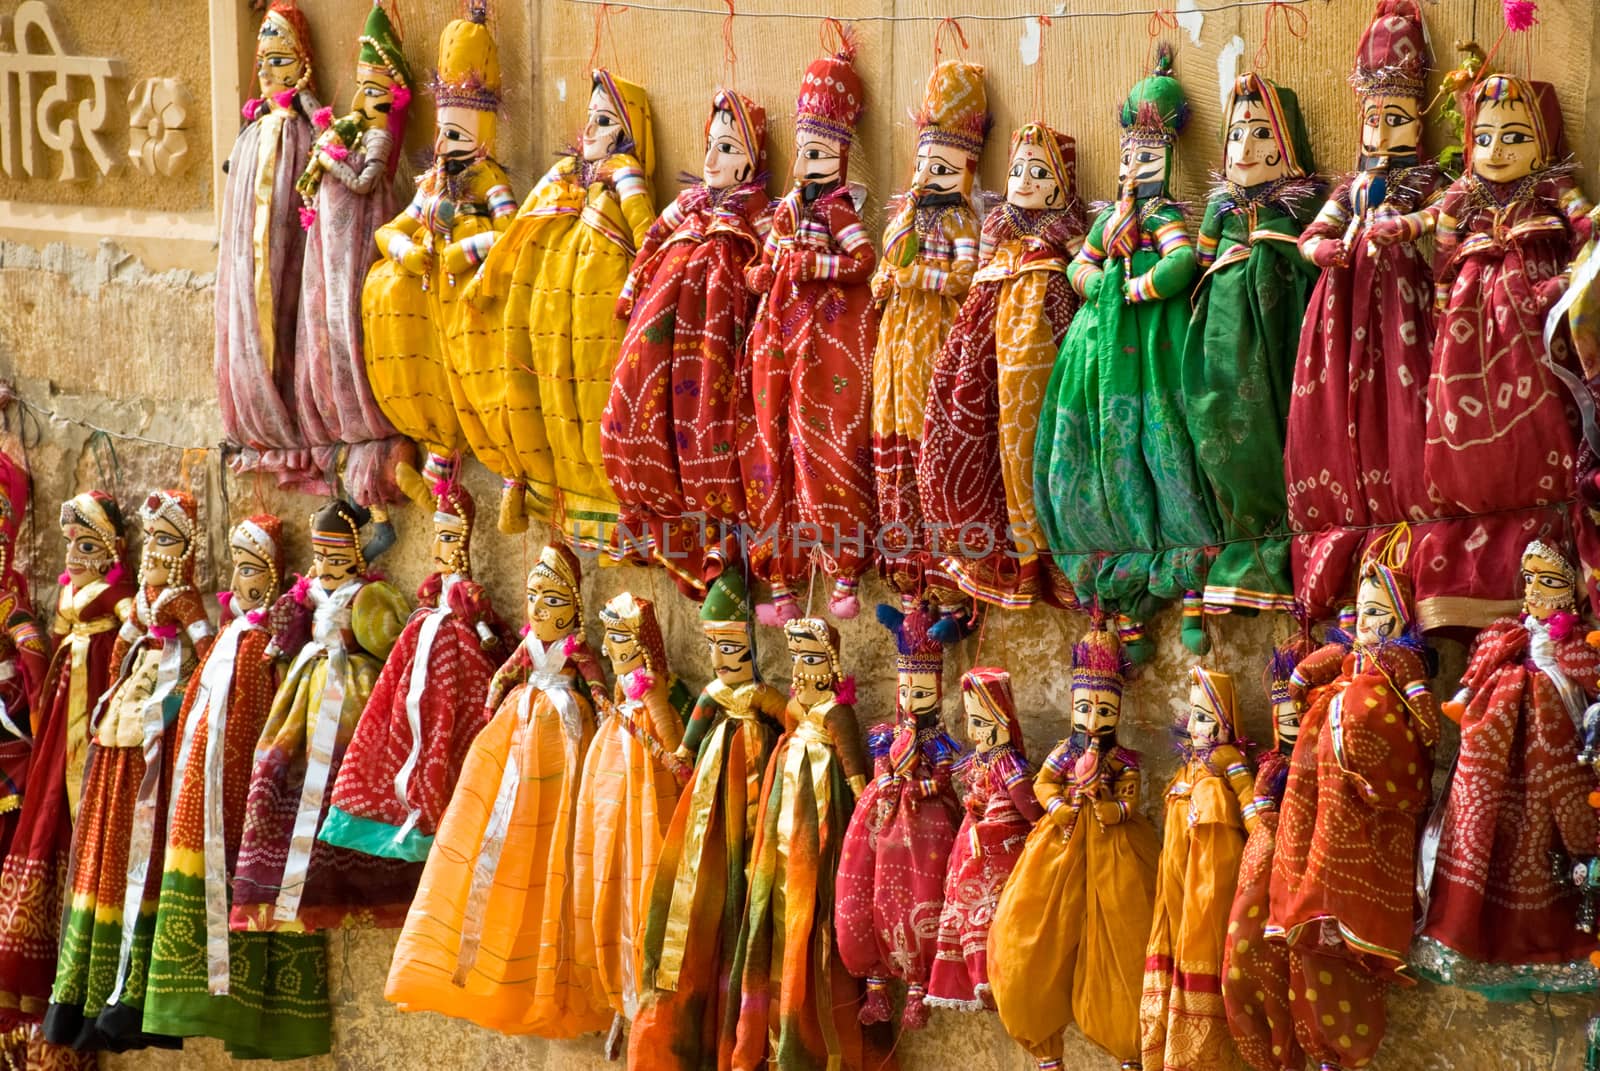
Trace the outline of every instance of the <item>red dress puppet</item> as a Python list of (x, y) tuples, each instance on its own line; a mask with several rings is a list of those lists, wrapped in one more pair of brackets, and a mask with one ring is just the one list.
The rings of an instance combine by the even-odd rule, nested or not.
[(712, 551), (744, 515), (744, 496), (735, 444), (739, 402), (747, 389), (738, 359), (755, 311), (756, 298), (745, 285), (744, 272), (760, 254), (770, 225), (770, 203), (764, 188), (766, 115), (762, 108), (732, 91), (718, 90), (706, 126), (707, 147), (703, 179), (682, 192), (649, 228), (618, 300), (617, 315), (629, 319), (601, 428), (601, 446), (607, 475), (621, 505), (623, 549), (646, 547), (643, 555), (664, 565), (683, 592), (699, 600), (718, 569), (720, 557)]
[(932, 1006), (972, 1011), (994, 1008), (986, 965), (989, 928), (1001, 891), (1043, 809), (1033, 790), (1033, 771), (1026, 757), (1008, 672), (993, 668), (976, 668), (963, 675), (961, 683), (969, 730), (976, 749), (957, 765), (954, 772), (965, 791), (965, 814), (954, 842), (945, 879), (944, 902), (926, 1002)]
[(941, 643), (928, 632), (934, 617), (922, 607), (906, 613), (880, 605), (878, 618), (896, 634), (899, 687), (895, 723), (875, 725), (868, 734), (877, 778), (860, 795), (845, 836), (836, 882), (838, 952), (850, 973), (867, 980), (868, 993), (860, 1015), (864, 1024), (886, 1021), (891, 1016), (886, 984), (892, 976), (908, 985), (903, 1021), (905, 1028), (919, 1028), (928, 1022), (924, 999), (935, 958), (946, 871), (961, 808), (950, 782), (959, 747), (943, 728), (940, 718), (943, 656)]
[(24, 800), (33, 744), (34, 703), (38, 702), (49, 662), (49, 643), (33, 612), (27, 581), (16, 566), (15, 550), (19, 528), (30, 498), (30, 483), (28, 471), (8, 454), (0, 453), (0, 858), (9, 850)]
[(753, 409), (740, 417), (739, 450), (749, 521), (755, 529), (751, 556), (755, 571), (771, 585), (773, 602), (757, 608), (762, 622), (773, 625), (799, 615), (795, 591), (803, 591), (815, 566), (834, 578), (831, 610), (844, 619), (859, 612), (855, 591), (871, 552), (874, 504), (869, 395), (878, 316), (868, 286), (877, 259), (845, 180), (852, 135), (864, 105), (864, 86), (853, 68), (854, 41), (844, 33), (838, 53), (818, 59), (807, 69), (797, 104), (795, 187), (778, 206), (759, 262), (745, 272), (750, 289), (763, 296), (748, 344)]
[(1352, 80), (1362, 105), (1361, 150), (1357, 172), (1338, 186), (1298, 242), (1303, 256), (1323, 268), (1305, 316), (1296, 362), (1284, 451), (1290, 528), (1298, 533), (1291, 546), (1296, 598), (1313, 619), (1328, 617), (1349, 597), (1352, 577), (1373, 527), (1424, 518), (1432, 513), (1418, 460), (1425, 422), (1422, 384), (1428, 376), (1434, 335), (1431, 270), (1414, 239), (1375, 245), (1367, 236), (1374, 223), (1419, 210), (1438, 197), (1444, 180), (1438, 166), (1420, 158), (1429, 52), (1418, 0), (1379, 0), (1374, 18), (1361, 39)]
[(1420, 820), (1429, 803), (1433, 748), (1439, 737), (1438, 706), (1427, 686), (1426, 653), (1415, 630), (1410, 578), (1403, 572), (1409, 533), (1403, 526), (1370, 552), (1361, 570), (1353, 638), (1339, 636), (1301, 661), (1291, 681), (1292, 695), (1305, 709), (1286, 787), (1270, 889), (1268, 938), (1286, 941), (1290, 957), (1290, 996), (1297, 1037), (1312, 1060), (1337, 1067), (1364, 1067), (1377, 1051), (1385, 1031), (1385, 995), (1390, 983), (1410, 984), (1403, 970), (1414, 926), (1416, 861)]

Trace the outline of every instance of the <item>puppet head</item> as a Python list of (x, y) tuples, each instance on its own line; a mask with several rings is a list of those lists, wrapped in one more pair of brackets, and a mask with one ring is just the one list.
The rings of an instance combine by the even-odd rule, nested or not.
[(1567, 557), (1553, 547), (1539, 540), (1533, 540), (1524, 550), (1521, 561), (1521, 568), (1524, 591), (1523, 608), (1527, 615), (1541, 622), (1547, 621), (1555, 615), (1575, 613), (1577, 604), (1577, 571)]
[(0, 452), (0, 582), (10, 584), (21, 579), (14, 575), (16, 564), (16, 544), (19, 536), (23, 514), (27, 510), (30, 498), (30, 478), (27, 468), (8, 453)]
[(1010, 674), (1004, 670), (993, 667), (976, 667), (962, 676), (961, 686), (968, 738), (980, 755), (1007, 745), (1021, 751), (1023, 739), (1012, 690)]
[(368, 126), (386, 128), (403, 138), (403, 120), (414, 84), (412, 75), (404, 57), (400, 38), (381, 2), (375, 2), (368, 15), (360, 41), (356, 74), (356, 88), (351, 110), (362, 117)]
[(435, 572), (444, 575), (471, 576), (471, 549), (472, 531), (475, 518), (475, 502), (464, 487), (452, 479), (436, 485), (434, 492), (436, 504), (433, 520), (432, 564)]
[(814, 706), (823, 700), (837, 697), (845, 680), (839, 657), (839, 634), (833, 625), (820, 618), (797, 618), (784, 624), (787, 647), (792, 658), (791, 684), (794, 696), (805, 706)]
[(1119, 172), (1119, 185), (1122, 196), (1137, 199), (1166, 194), (1174, 144), (1189, 118), (1189, 107), (1183, 87), (1172, 74), (1173, 54), (1169, 45), (1159, 46), (1154, 72), (1134, 86), (1122, 106), (1120, 116), (1123, 131)]
[(1085, 637), (1074, 647), (1071, 683), (1073, 734), (1104, 745), (1114, 742), (1120, 718), (1120, 707), (1128, 664), (1115, 633), (1097, 622)]
[(754, 680), (755, 672), (751, 616), (752, 610), (745, 583), (740, 573), (727, 570), (716, 577), (711, 585), (699, 612), (702, 628), (709, 642), (713, 669), (718, 680), (729, 686), (737, 686)]
[(114, 499), (98, 490), (82, 493), (62, 504), (59, 523), (66, 543), (65, 572), (66, 581), (76, 591), (95, 581), (106, 579), (119, 564), (124, 547), (125, 527), (123, 516)]
[(766, 112), (758, 105), (732, 90), (720, 89), (715, 94), (705, 128), (706, 148), (702, 177), (706, 186), (715, 189), (725, 189), (757, 181), (766, 169)]
[(1232, 743), (1238, 738), (1237, 723), (1236, 690), (1230, 675), (1194, 665), (1190, 674), (1189, 707), (1186, 720), (1186, 732), (1192, 746), (1203, 752), (1217, 745)]
[(1030, 123), (1018, 129), (1012, 136), (1006, 193), (1007, 203), (1024, 210), (1065, 209), (1073, 199), (1075, 191), (1075, 142), (1070, 136), (1059, 133), (1040, 123)]
[(1479, 178), (1497, 183), (1513, 183), (1566, 157), (1563, 122), (1552, 84), (1493, 74), (1476, 83), (1466, 119), (1466, 129), (1470, 142), (1468, 169)]
[(1275, 647), (1270, 659), (1268, 670), (1268, 689), (1272, 715), (1276, 750), (1285, 755), (1290, 754), (1298, 737), (1302, 712), (1292, 693), (1291, 679), (1307, 645), (1301, 641), (1292, 641)]
[(192, 495), (182, 490), (157, 490), (150, 493), (139, 510), (144, 537), (139, 573), (139, 586), (162, 587), (192, 584), (199, 529), (196, 506)]
[(597, 69), (592, 72), (591, 92), (586, 123), (580, 139), (580, 154), (585, 161), (596, 162), (618, 153), (632, 155), (638, 160), (646, 180), (654, 173), (653, 119), (646, 91), (637, 84), (614, 76), (607, 70)]
[(1422, 117), (1430, 59), (1426, 30), (1418, 0), (1379, 0), (1374, 16), (1361, 37), (1351, 81), (1361, 100), (1362, 117), (1360, 170), (1410, 166), (1419, 161), (1423, 130)]
[(310, 576), (327, 592), (335, 591), (346, 583), (363, 578), (368, 570), (359, 531), (370, 521), (370, 513), (365, 508), (336, 498), (310, 517), (310, 533), (312, 549), (312, 565)]
[(842, 32), (838, 51), (813, 61), (805, 72), (797, 101), (795, 181), (804, 184), (825, 184), (844, 181), (847, 175), (849, 149), (856, 125), (864, 109), (865, 97), (863, 84), (853, 67), (856, 48), (852, 34)]
[(649, 600), (636, 598), (628, 591), (613, 597), (599, 613), (605, 632), (605, 649), (617, 676), (643, 669), (654, 675), (665, 675), (666, 659), (663, 639), (653, 606)]
[(581, 594), (581, 566), (575, 554), (563, 544), (552, 542), (545, 546), (529, 572), (526, 583), (526, 618), (530, 633), (545, 647), (582, 631), (583, 626), (583, 606)]
[(284, 574), (285, 560), (282, 544), (282, 524), (279, 518), (270, 514), (258, 514), (245, 519), (234, 526), (229, 538), (233, 567), (230, 585), (231, 599), (230, 607), (236, 615), (267, 608), (277, 594)]
[(303, 15), (291, 0), (276, 0), (268, 8), (258, 31), (255, 58), (259, 90), (263, 98), (271, 101), (286, 92), (294, 93), (311, 85), (313, 76), (311, 42), (308, 25)]
[(970, 195), (990, 120), (984, 84), (984, 69), (981, 65), (952, 60), (938, 64), (930, 74), (922, 104), (915, 117), (919, 130), (912, 190), (919, 195)]
[(894, 633), (897, 649), (897, 718), (903, 722), (938, 718), (942, 699), (942, 679), (944, 646), (929, 630), (938, 618), (920, 606), (905, 612), (880, 603), (877, 613), (880, 622)]
[(1225, 113), (1226, 129), (1223, 174), (1227, 181), (1243, 187), (1251, 187), (1289, 177), (1303, 177), (1316, 170), (1309, 137), (1295, 93), (1251, 72), (1236, 78)]
[(1405, 569), (1410, 547), (1409, 527), (1403, 524), (1396, 527), (1387, 538), (1371, 546), (1363, 560), (1358, 581), (1354, 638), (1358, 645), (1374, 646), (1402, 638), (1410, 628), (1414, 615), (1412, 607), (1412, 581)]
[(501, 75), (496, 44), (487, 24), (487, 0), (470, 0), (467, 17), (455, 19), (446, 25), (439, 43), (438, 68), (431, 85), (437, 108), (434, 148), (436, 164), (456, 171), (493, 154), (496, 130), (496, 112), (500, 104)]

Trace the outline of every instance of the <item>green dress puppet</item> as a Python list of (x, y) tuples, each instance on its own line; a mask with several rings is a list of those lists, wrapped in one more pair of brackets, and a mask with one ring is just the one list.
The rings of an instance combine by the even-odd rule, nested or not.
[(1248, 72), (1237, 79), (1228, 99), (1222, 183), (1211, 195), (1199, 233), (1197, 255), (1203, 273), (1196, 289), (1183, 358), (1183, 390), (1188, 428), (1222, 543), (1209, 569), (1203, 598), (1206, 613), (1293, 609), (1283, 458), (1286, 421), (1302, 320), (1320, 269), (1300, 256), (1296, 239), (1322, 203), (1309, 139), (1295, 93)]
[[(1185, 224), (1184, 209), (1168, 194), (1174, 143), (1189, 114), (1184, 90), (1172, 75), (1172, 52), (1162, 45), (1153, 74), (1134, 86), (1121, 109), (1123, 129), (1118, 201), (1101, 212), (1068, 274), (1084, 301), (1061, 346), (1042, 409), (1035, 449), (1035, 491), (1046, 540), (1083, 604), (1121, 615), (1136, 626), (1162, 603), (1202, 589), (1208, 549), (1216, 540), (1215, 524), (1184, 419), (1181, 395), (1181, 361), (1198, 258)], [(1124, 624), (1131, 657), (1147, 652)], [(1198, 618), (1185, 618), (1197, 627), (1185, 640), (1198, 642)]]

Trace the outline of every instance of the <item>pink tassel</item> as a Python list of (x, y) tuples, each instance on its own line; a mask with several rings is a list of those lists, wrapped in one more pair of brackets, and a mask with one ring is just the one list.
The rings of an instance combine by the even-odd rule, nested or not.
[(398, 86), (393, 89), (391, 110), (398, 108), (404, 108), (408, 106), (412, 98), (411, 90), (404, 86)]
[(1557, 612), (1548, 619), (1547, 624), (1551, 638), (1559, 642), (1567, 640), (1575, 633), (1580, 623), (1580, 619), (1576, 614), (1569, 612)]
[(331, 106), (323, 106), (313, 113), (312, 120), (314, 127), (319, 131), (325, 131), (331, 124), (333, 115)]
[(263, 608), (259, 608), (247, 612), (245, 616), (247, 621), (253, 625), (261, 625), (267, 616), (267, 611)]
[(655, 682), (653, 675), (643, 669), (630, 674), (624, 685), (624, 692), (630, 700), (641, 700), (653, 686)]
[(297, 575), (295, 582), (292, 586), (289, 593), (296, 602), (304, 604), (308, 596), (312, 580), (308, 576)]
[(69, 573), (64, 571), (58, 576), (58, 583), (62, 586), (66, 586), (70, 584), (71, 580)]
[(178, 631), (177, 627), (173, 625), (168, 624), (166, 625), (154, 625), (150, 627), (149, 634), (152, 638), (164, 641), (170, 639), (176, 638)]
[(231, 604), (236, 596), (231, 590), (225, 590), (217, 593), (217, 600), (220, 607), (226, 611), (231, 609)]
[(525, 637), (531, 633), (531, 625), (524, 624), (521, 628), (519, 634), (520, 636)]
[(837, 684), (835, 690), (835, 699), (837, 703), (844, 705), (853, 705), (857, 699), (857, 688), (855, 679), (853, 675), (842, 678)]
[(563, 641), (562, 651), (563, 655), (570, 658), (574, 655), (578, 648), (579, 644), (579, 639), (578, 634), (574, 633), (568, 635)]
[(1537, 3), (1533, 0), (1503, 0), (1503, 14), (1507, 29), (1513, 32), (1525, 32), (1538, 23), (1537, 12)]
[(843, 595), (835, 595), (829, 602), (830, 611), (838, 620), (849, 620), (855, 618), (859, 613), (859, 600), (853, 593)]
[(309, 230), (315, 223), (317, 216), (316, 210), (306, 205), (301, 205), (298, 210), (300, 224), (303, 230)]
[(105, 580), (108, 585), (115, 585), (123, 579), (125, 572), (123, 565), (119, 562), (112, 566), (106, 575)]
[(242, 117), (248, 122), (254, 121), (260, 114), (265, 104), (263, 98), (251, 98), (246, 101), (241, 110)]
[(273, 100), (276, 105), (281, 108), (286, 109), (290, 108), (295, 98), (295, 94), (294, 90), (284, 90), (273, 95)]
[(1097, 777), (1100, 758), (1100, 753), (1092, 744), (1080, 757), (1075, 766), (1075, 776), (1079, 785), (1088, 785)]
[(327, 147), (325, 151), (330, 158), (336, 161), (343, 162), (349, 156), (349, 149), (342, 144), (336, 143)]

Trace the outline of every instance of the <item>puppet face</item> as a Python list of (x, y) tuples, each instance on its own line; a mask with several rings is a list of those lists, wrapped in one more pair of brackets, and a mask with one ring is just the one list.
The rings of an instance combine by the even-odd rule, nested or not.
[(1160, 194), (1164, 189), (1170, 149), (1125, 139), (1123, 144), (1119, 169), (1119, 186), (1125, 194), (1130, 194), (1137, 199)]
[(963, 693), (964, 712), (966, 716), (968, 737), (979, 753), (984, 753), (1011, 742), (1011, 734), (1007, 723), (989, 705), (977, 690), (968, 690)]
[(531, 632), (540, 643), (547, 646), (565, 638), (575, 632), (578, 626), (576, 603), (570, 590), (566, 585), (536, 569), (530, 574), (526, 589), (526, 618)]
[(1227, 180), (1241, 186), (1252, 186), (1286, 177), (1290, 169), (1288, 157), (1280, 146), (1261, 100), (1239, 99), (1234, 102), (1226, 136), (1224, 171)]
[(141, 581), (148, 585), (161, 587), (180, 580), (177, 570), (188, 549), (188, 540), (185, 534), (171, 521), (164, 516), (157, 516), (151, 521), (144, 540), (141, 564)]
[(605, 649), (614, 671), (618, 675), (645, 667), (644, 649), (636, 632), (621, 625), (608, 624), (605, 633)]
[(1073, 732), (1083, 734), (1093, 740), (1114, 740), (1120, 718), (1121, 694), (1111, 689), (1073, 688)]
[(1364, 97), (1362, 103), (1361, 152), (1363, 169), (1371, 169), (1386, 166), (1391, 159), (1407, 163), (1417, 158), (1422, 135), (1421, 103), (1414, 97), (1376, 94)]
[(358, 575), (359, 557), (354, 542), (324, 542), (313, 540), (312, 561), (312, 574), (323, 589), (328, 592), (333, 592)]
[(385, 69), (364, 64), (358, 66), (355, 94), (351, 107), (352, 112), (360, 114), (371, 127), (385, 125), (394, 100), (394, 82)]
[(466, 522), (460, 517), (443, 513), (436, 513), (434, 519), (434, 537), (431, 554), (435, 572), (443, 574), (456, 574), (467, 575), (471, 572), (467, 546), (468, 531)]
[(1273, 702), (1272, 709), (1276, 737), (1281, 751), (1291, 751), (1299, 734), (1301, 715), (1298, 705), (1286, 696)]
[(297, 87), (306, 72), (306, 61), (289, 43), (287, 39), (277, 32), (267, 33), (265, 27), (262, 34), (258, 39), (258, 48), (256, 57), (258, 82), (262, 95), (269, 97), (274, 94)]
[(1532, 113), (1525, 100), (1481, 100), (1472, 132), (1472, 167), (1475, 174), (1487, 180), (1502, 183), (1518, 181), (1543, 165)]
[(831, 653), (828, 647), (822, 640), (809, 636), (797, 636), (790, 633), (788, 641), (793, 660), (792, 673), (795, 695), (803, 702), (814, 703), (833, 692), (834, 678)]
[(583, 159), (591, 162), (603, 160), (617, 151), (617, 146), (623, 135), (625, 126), (622, 116), (616, 104), (601, 86), (595, 86), (590, 99), (587, 122), (580, 140), (580, 146)]
[(703, 180), (708, 187), (715, 189), (729, 188), (751, 181), (755, 173), (755, 161), (749, 147), (745, 144), (737, 121), (733, 113), (725, 108), (714, 111), (708, 130), (706, 155), (703, 166)]
[(972, 182), (974, 158), (970, 155), (952, 147), (924, 139), (918, 146), (911, 189), (919, 193), (930, 195), (965, 193), (969, 191)]
[(1524, 609), (1527, 614), (1537, 620), (1544, 621), (1559, 612), (1571, 612), (1575, 607), (1576, 595), (1570, 567), (1539, 551), (1531, 551), (1524, 554), (1522, 561), (1522, 576), (1524, 587)]
[(726, 685), (735, 686), (748, 683), (754, 679), (754, 666), (749, 629), (741, 625), (733, 628), (726, 627), (706, 628), (713, 668), (717, 678)]
[(438, 108), (434, 146), (435, 157), (442, 162), (464, 164), (485, 151), (485, 119), (491, 114), (458, 105)]
[(898, 672), (897, 712), (906, 720), (938, 717), (942, 696), (942, 684), (939, 672), (917, 670)]
[(1027, 210), (1053, 209), (1062, 207), (1065, 200), (1065, 193), (1060, 182), (1051, 168), (1046, 153), (1039, 147), (1029, 144), (1021, 144), (1011, 159), (1007, 182), (1006, 200), (1015, 207)]
[(793, 175), (797, 182), (812, 184), (823, 184), (838, 181), (842, 172), (844, 146), (841, 142), (808, 132), (802, 132), (798, 137)]
[(115, 548), (104, 540), (100, 533), (87, 526), (69, 522), (63, 526), (63, 534), (66, 544), (65, 571), (74, 590), (78, 590), (90, 583), (104, 578), (116, 562)]
[(1208, 690), (1197, 681), (1190, 686), (1187, 733), (1193, 745), (1201, 747), (1227, 741), (1231, 737), (1221, 714)]
[(230, 588), (233, 594), (232, 608), (237, 615), (264, 607), (273, 594), (273, 564), (264, 558), (251, 546), (241, 542), (233, 542), (231, 546), (233, 566)]
[(1361, 581), (1357, 594), (1355, 637), (1356, 641), (1365, 644), (1375, 644), (1399, 637), (1403, 629), (1402, 616), (1387, 586), (1374, 576), (1368, 576)]

